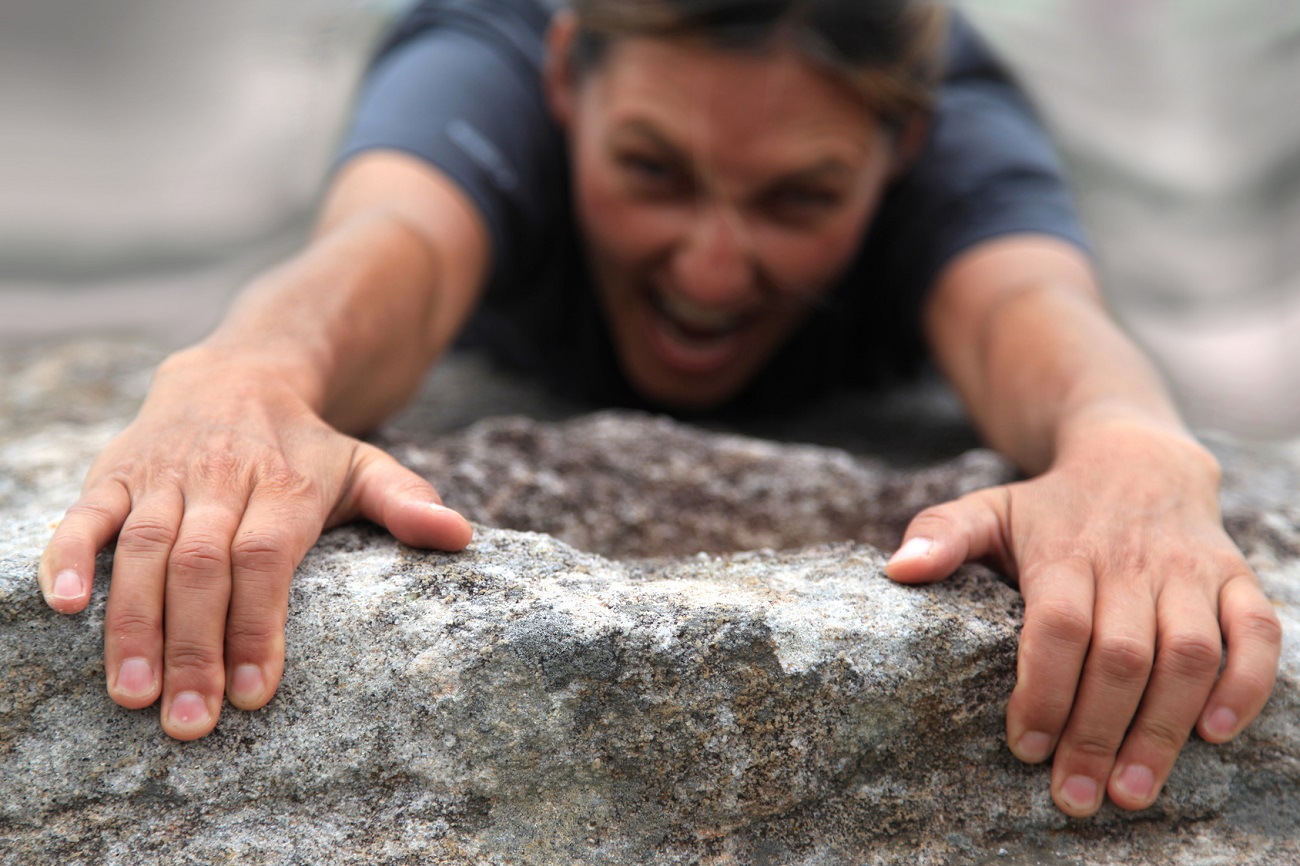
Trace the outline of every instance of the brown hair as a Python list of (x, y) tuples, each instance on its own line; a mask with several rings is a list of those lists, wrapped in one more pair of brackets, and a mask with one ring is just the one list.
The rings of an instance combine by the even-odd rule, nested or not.
[(579, 25), (573, 59), (581, 71), (600, 63), (612, 38), (632, 36), (702, 38), (720, 47), (741, 50), (763, 50), (787, 40), (812, 62), (831, 71), (852, 87), (869, 109), (888, 125), (900, 126), (917, 113), (930, 112), (941, 68), (946, 12), (938, 4), (908, 0), (570, 0)]

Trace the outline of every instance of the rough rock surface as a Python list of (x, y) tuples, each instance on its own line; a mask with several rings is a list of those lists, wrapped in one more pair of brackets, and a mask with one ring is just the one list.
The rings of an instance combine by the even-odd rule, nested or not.
[[(228, 710), (213, 736), (183, 744), (162, 736), (154, 711), (124, 711), (104, 696), (101, 627), (112, 553), (101, 556), (94, 600), (85, 615), (65, 619), (44, 608), (33, 581), (39, 552), (93, 456), (132, 411), (156, 356), (138, 345), (80, 344), (0, 352), (0, 862), (125, 863), (242, 862), (348, 863), (855, 864), (1300, 864), (1300, 508), (1294, 503), (1300, 472), (1284, 453), (1218, 443), (1229, 476), (1224, 501), (1228, 522), (1277, 604), (1287, 633), (1281, 678), (1263, 718), (1227, 747), (1190, 742), (1158, 804), (1138, 815), (1107, 808), (1090, 821), (1067, 820), (1049, 802), (1047, 768), (1020, 766), (1002, 745), (1002, 706), (1012, 684), (1020, 605), (1017, 593), (980, 568), (933, 588), (901, 588), (882, 577), (880, 553), (917, 507), (1008, 476), (1006, 465), (978, 450), (923, 469), (902, 470), (839, 450), (719, 434), (639, 415), (600, 413), (561, 423), (495, 418), (442, 437), (412, 430), (411, 417), (436, 418), (437, 393), (380, 440), (481, 525), (472, 548), (458, 556), (415, 551), (362, 524), (327, 533), (301, 566), (292, 591), (286, 677), (276, 700), (256, 714)], [(481, 368), (454, 368), (433, 387), (444, 402), (488, 393)], [(529, 399), (504, 385), (491, 409)]]

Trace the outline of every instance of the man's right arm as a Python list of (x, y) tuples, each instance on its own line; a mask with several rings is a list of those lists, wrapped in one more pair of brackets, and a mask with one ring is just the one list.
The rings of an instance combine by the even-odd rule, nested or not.
[(414, 391), (430, 364), (455, 338), (479, 296), (487, 271), (488, 239), (480, 217), (457, 187), (425, 162), (395, 152), (371, 150), (346, 164), (329, 191), (312, 241), (303, 253), (255, 282), (234, 305), (223, 324), (198, 348), (204, 352), (260, 358), (274, 367), (280, 361), (297, 367), (303, 395), (310, 395), (323, 419), (345, 432), (366, 432), (403, 404)]
[(104, 630), (107, 690), (124, 707), (143, 708), (161, 698), (162, 726), (173, 737), (192, 740), (213, 730), (226, 694), (237, 708), (258, 709), (273, 697), (283, 670), (285, 621), (291, 573), (324, 528), (359, 517), (376, 521), (413, 546), (455, 550), (467, 545), (472, 530), (461, 516), (443, 507), (434, 488), (383, 453), (347, 434), (370, 430), (411, 396), (428, 367), (455, 337), (483, 289), (489, 260), (489, 241), (482, 219), (457, 186), (423, 162), (390, 151), (371, 151), (350, 159), (333, 182), (314, 237), (301, 254), (254, 281), (211, 336), (162, 363), (139, 415), (93, 464), (79, 500), (69, 509), (42, 556), (38, 580), (49, 605), (63, 613), (77, 613), (88, 604), (97, 551), (118, 538)]

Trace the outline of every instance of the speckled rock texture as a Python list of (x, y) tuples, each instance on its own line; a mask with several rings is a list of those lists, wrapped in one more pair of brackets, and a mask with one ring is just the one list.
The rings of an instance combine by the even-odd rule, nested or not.
[[(1215, 443), (1228, 471), (1224, 513), (1282, 615), (1286, 636), (1281, 680), (1263, 717), (1239, 740), (1222, 748), (1191, 741), (1158, 804), (1138, 815), (1109, 808), (1088, 821), (1067, 820), (1049, 802), (1047, 768), (1019, 765), (1002, 744), (1002, 707), (1012, 685), (1021, 604), (1015, 591), (978, 567), (934, 588), (901, 588), (882, 577), (882, 554), (916, 508), (1010, 476), (1002, 460), (976, 449), (916, 468), (835, 449), (738, 436), (630, 413), (569, 414), (470, 361), (449, 363), (414, 409), (377, 438), (479, 524), (472, 548), (458, 555), (418, 552), (363, 524), (328, 532), (303, 563), (293, 585), (285, 680), (274, 702), (258, 713), (227, 710), (215, 734), (190, 744), (165, 738), (152, 711), (124, 711), (103, 693), (102, 620), (112, 552), (101, 556), (94, 600), (84, 615), (65, 619), (44, 608), (35, 585), (36, 558), (94, 454), (133, 412), (158, 353), (136, 343), (71, 343), (0, 351), (0, 863), (817, 864), (1300, 864), (1300, 471), (1284, 450)], [(547, 421), (497, 417), (464, 423), (511, 407)], [(930, 410), (923, 401), (908, 410), (922, 426)]]

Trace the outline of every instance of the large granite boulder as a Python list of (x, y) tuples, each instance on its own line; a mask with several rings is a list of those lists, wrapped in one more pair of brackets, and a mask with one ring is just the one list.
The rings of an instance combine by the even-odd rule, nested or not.
[[(187, 744), (163, 736), (153, 710), (125, 711), (104, 695), (101, 634), (111, 551), (101, 556), (93, 604), (79, 617), (61, 617), (45, 608), (35, 587), (36, 561), (54, 522), (73, 499), (88, 462), (134, 409), (157, 353), (135, 344), (77, 344), (0, 352), (0, 863), (426, 863), (785, 864), (1040, 863), (1265, 864), (1300, 863), (1300, 507), (1293, 503), (1300, 472), (1284, 452), (1217, 443), (1229, 474), (1224, 503), (1229, 525), (1276, 602), (1287, 634), (1280, 680), (1264, 716), (1237, 741), (1217, 748), (1193, 739), (1155, 807), (1138, 814), (1107, 808), (1089, 821), (1069, 820), (1050, 804), (1047, 768), (1021, 766), (1003, 746), (1002, 710), (1013, 681), (1020, 601), (1013, 589), (978, 567), (936, 587), (902, 588), (882, 576), (882, 554), (918, 507), (1010, 476), (1004, 461), (978, 449), (915, 469), (837, 449), (736, 436), (629, 413), (598, 413), (565, 421), (492, 418), (455, 431), (472, 415), (514, 406), (540, 418), (568, 413), (467, 363), (454, 363), (380, 440), (479, 524), (474, 545), (457, 555), (413, 551), (366, 524), (328, 532), (300, 567), (292, 592), (285, 680), (272, 704), (254, 714), (228, 709), (214, 734)], [(909, 409), (914, 423), (949, 424), (924, 401)]]

